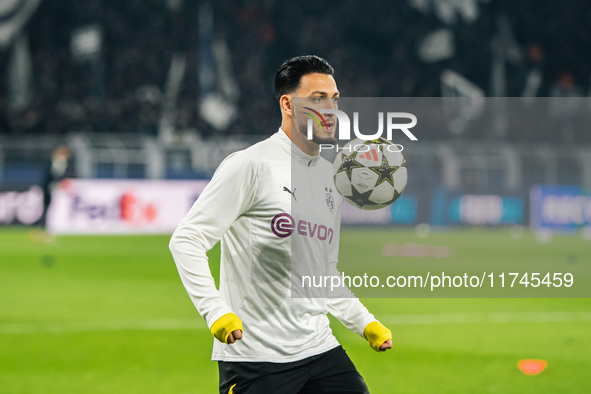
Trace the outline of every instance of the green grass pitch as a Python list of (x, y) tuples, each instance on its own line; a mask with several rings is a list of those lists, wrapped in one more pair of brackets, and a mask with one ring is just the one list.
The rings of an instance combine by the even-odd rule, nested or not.
[[(73, 237), (59, 236), (52, 245), (31, 242), (27, 229), (0, 229), (0, 393), (215, 393), (217, 385), (217, 365), (210, 361), (212, 339), (202, 319), (198, 316), (181, 283), (168, 249), (168, 236)], [(368, 298), (363, 300), (370, 310), (394, 332), (394, 350), (379, 354), (369, 348), (364, 340), (333, 321), (333, 330), (364, 377), (372, 393), (579, 393), (591, 391), (588, 372), (591, 368), (591, 299), (472, 299)], [(511, 256), (520, 260), (537, 259), (547, 256), (591, 264), (591, 244), (578, 237), (556, 237), (547, 245), (537, 245), (532, 234), (526, 233), (518, 243), (512, 240), (507, 230), (470, 231), (464, 230), (435, 233), (424, 239), (416, 238), (413, 231), (387, 228), (372, 230), (345, 228), (340, 255), (367, 257), (367, 249), (380, 250), (381, 245), (396, 242), (451, 246), (458, 259), (474, 259), (476, 255), (501, 262)], [(548, 360), (548, 368), (538, 376), (525, 376), (517, 369), (517, 362), (528, 357)], [(216, 272), (217, 250), (212, 255), (212, 271)], [(399, 261), (413, 261), (411, 257), (387, 257)], [(381, 257), (375, 252), (373, 262)]]

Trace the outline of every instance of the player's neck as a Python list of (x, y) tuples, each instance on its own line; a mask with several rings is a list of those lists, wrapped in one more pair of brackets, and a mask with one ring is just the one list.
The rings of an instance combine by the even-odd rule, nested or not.
[(319, 153), (319, 145), (307, 139), (303, 134), (296, 131), (292, 132), (291, 119), (283, 119), (282, 123), (281, 128), (290, 139), (301, 151), (310, 156), (317, 156)]

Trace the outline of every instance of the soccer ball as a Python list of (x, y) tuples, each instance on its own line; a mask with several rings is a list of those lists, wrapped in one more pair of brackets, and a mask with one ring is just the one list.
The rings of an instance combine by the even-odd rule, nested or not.
[(347, 143), (344, 147), (340, 148), (334, 162), (334, 183), (339, 193), (351, 204), (361, 209), (368, 210), (375, 210), (388, 206), (398, 199), (406, 187), (407, 181), (407, 173), (406, 162), (400, 150), (400, 146), (382, 138), (367, 141), (357, 138)]

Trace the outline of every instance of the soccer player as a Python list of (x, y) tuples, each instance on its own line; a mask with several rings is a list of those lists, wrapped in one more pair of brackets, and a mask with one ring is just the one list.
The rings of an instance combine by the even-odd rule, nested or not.
[(71, 157), (71, 150), (65, 146), (59, 146), (53, 150), (51, 160), (48, 160), (41, 186), (43, 190), (43, 211), (38, 223), (40, 227), (39, 229), (32, 229), (29, 234), (30, 237), (33, 242), (43, 242), (49, 244), (54, 243), (54, 236), (47, 231), (47, 217), (51, 204), (53, 191), (57, 189), (62, 181), (66, 178), (71, 178), (75, 176), (75, 171)]
[[(292, 273), (336, 272), (341, 198), (334, 190), (331, 164), (319, 156), (319, 143), (335, 143), (335, 119), (327, 114), (323, 125), (314, 124), (312, 140), (307, 139), (307, 112), (335, 108), (339, 94), (331, 66), (322, 58), (308, 54), (285, 61), (276, 74), (275, 87), (282, 115), (281, 128), (269, 138), (246, 149), (230, 155), (219, 166), (210, 182), (172, 236), (170, 247), (182, 281), (193, 302), (215, 338), (212, 359), (218, 361), (220, 393), (283, 393), (369, 393), (366, 383), (332, 333), (327, 316), (329, 312), (350, 329), (366, 339), (374, 350), (383, 351), (392, 347), (391, 333), (354, 296), (320, 297), (295, 288), (301, 283)], [(221, 239), (221, 266), (219, 292), (210, 272), (206, 253)]]

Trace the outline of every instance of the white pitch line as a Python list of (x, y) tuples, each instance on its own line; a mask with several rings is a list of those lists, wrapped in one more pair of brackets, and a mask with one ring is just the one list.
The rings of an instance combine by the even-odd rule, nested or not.
[(490, 324), (513, 323), (543, 323), (566, 322), (591, 322), (591, 312), (585, 312), (556, 311), (552, 312), (503, 312), (481, 313), (441, 313), (419, 314), (394, 314), (381, 317), (380, 320), (389, 325), (434, 325), (457, 324), (477, 324), (486, 323)]
[(150, 320), (92, 321), (68, 322), (27, 323), (13, 324), (0, 324), (0, 334), (17, 334), (40, 333), (92, 332), (101, 331), (148, 331), (171, 330), (203, 329), (207, 328), (196, 319), (154, 319)]
[[(591, 322), (591, 312), (582, 311), (582, 312), (557, 311), (553, 312), (531, 312), (457, 313), (402, 314), (380, 315), (380, 320), (387, 325), (437, 325), (460, 324), (477, 324), (530, 323)], [(90, 321), (70, 322), (32, 323), (18, 323), (0, 324), (0, 334), (64, 333), (77, 332), (124, 331), (158, 331), (181, 330), (205, 330), (206, 326), (197, 319), (152, 319), (150, 320)]]

